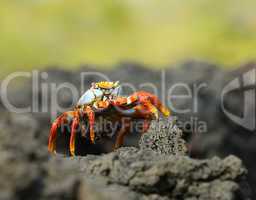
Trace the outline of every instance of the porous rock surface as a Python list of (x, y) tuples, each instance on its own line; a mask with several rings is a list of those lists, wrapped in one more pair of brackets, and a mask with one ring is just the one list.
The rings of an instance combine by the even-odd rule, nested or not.
[[(40, 126), (32, 116), (24, 115), (2, 114), (6, 116), (0, 119), (0, 199), (6, 200), (33, 199), (68, 199), (91, 200), (120, 199), (124, 200), (147, 199), (185, 199), (189, 200), (202, 199), (217, 199), (221, 200), (244, 199), (250, 199), (249, 190), (245, 180), (246, 170), (243, 166), (241, 160), (234, 156), (230, 156), (222, 160), (216, 157), (206, 160), (196, 160), (184, 155), (174, 155), (156, 150), (145, 144), (143, 138), (140, 143), (143, 148), (125, 147), (118, 149), (117, 151), (101, 155), (88, 155), (85, 157), (78, 157), (70, 158), (59, 155), (53, 156), (48, 154), (46, 146), (47, 141), (38, 136), (45, 134), (40, 128)], [(172, 130), (165, 133), (176, 133), (173, 128)]]
[(188, 151), (187, 145), (184, 139), (183, 140), (183, 135), (182, 131), (178, 127), (176, 123), (177, 118), (171, 117), (167, 119), (165, 118), (161, 118), (157, 121), (153, 121), (147, 133), (142, 136), (139, 143), (140, 149), (150, 149), (156, 152), (161, 154), (174, 155), (187, 155)]
[(160, 155), (150, 150), (142, 150), (128, 147), (130, 148), (122, 148), (115, 152), (105, 155), (106, 156), (92, 158), (88, 160), (83, 160), (85, 167), (83, 168), (86, 174), (90, 177), (104, 177), (110, 186), (117, 185), (128, 188), (131, 191), (136, 194), (134, 197), (142, 197), (146, 199), (225, 199), (235, 199), (235, 193), (239, 191), (239, 184), (235, 181), (241, 178), (245, 171), (240, 160), (234, 156), (230, 156), (222, 160), (216, 157), (212, 159), (200, 161), (191, 159), (185, 156), (178, 156)]

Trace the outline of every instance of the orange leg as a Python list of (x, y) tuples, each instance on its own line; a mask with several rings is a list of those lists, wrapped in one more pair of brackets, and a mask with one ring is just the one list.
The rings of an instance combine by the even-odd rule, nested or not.
[(149, 93), (146, 94), (150, 97), (149, 98), (151, 103), (166, 117), (169, 117), (170, 115), (170, 110), (162, 104), (162, 103), (157, 96), (153, 95)]
[(52, 125), (50, 132), (48, 143), (48, 151), (52, 153), (56, 151), (56, 146), (57, 134), (59, 122), (61, 120), (57, 119)]
[(79, 116), (75, 116), (72, 123), (71, 128), (70, 144), (70, 152), (72, 156), (75, 156), (75, 140), (77, 132), (77, 129), (79, 125)]
[(94, 128), (95, 120), (95, 116), (94, 112), (90, 106), (86, 106), (85, 111), (88, 117), (89, 121), (89, 125), (90, 135), (89, 133), (90, 137), (90, 140), (93, 144), (95, 141), (95, 135)]
[(154, 118), (157, 119), (159, 118), (159, 113), (157, 108), (150, 102), (146, 102), (145, 104), (144, 102), (144, 107), (146, 110), (147, 113), (148, 111), (151, 116), (153, 113)]
[(55, 154), (56, 150), (56, 144), (58, 129), (61, 128), (62, 130), (64, 124), (66, 120), (66, 113), (64, 113), (55, 120), (52, 125), (51, 128), (48, 141), (48, 151), (52, 153), (54, 152)]
[[(154, 111), (156, 107), (162, 114), (166, 117), (170, 116), (170, 112), (168, 108), (164, 106), (158, 97), (148, 92), (142, 91), (138, 91), (140, 92), (136, 92), (131, 96), (137, 96), (139, 98), (139, 102), (142, 104), (143, 104), (150, 109), (154, 109), (153, 110), (151, 111), (156, 112)], [(151, 105), (153, 105), (149, 107), (146, 105), (150, 103)], [(155, 108), (153, 108), (152, 106), (154, 106)]]
[(123, 121), (122, 124), (121, 128), (118, 133), (114, 147), (114, 149), (117, 149), (123, 145), (125, 136), (129, 133), (130, 128), (131, 124), (131, 121), (129, 120), (127, 121)]

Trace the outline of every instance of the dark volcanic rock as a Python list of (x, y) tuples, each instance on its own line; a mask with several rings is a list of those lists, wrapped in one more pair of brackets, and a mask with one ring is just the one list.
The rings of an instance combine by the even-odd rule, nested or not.
[[(192, 159), (186, 156), (165, 154), (161, 154), (161, 151), (155, 151), (148, 148), (139, 149), (132, 147), (126, 147), (118, 149), (117, 151), (101, 155), (89, 155), (85, 157), (77, 157), (73, 158), (63, 157), (59, 155), (55, 156), (49, 156), (47, 151), (46, 144), (38, 135), (45, 134), (40, 128), (40, 124), (30, 115), (18, 115), (2, 113), (0, 137), (0, 199), (6, 200), (11, 199), (71, 199), (90, 200), (121, 199), (125, 200), (136, 199), (143, 199), (147, 200), (160, 199), (217, 199), (221, 200), (242, 199), (250, 199), (250, 189), (245, 181), (246, 171), (242, 164), (241, 160), (234, 156), (230, 156), (222, 160), (216, 157), (206, 160), (198, 160)], [(171, 133), (177, 133), (177, 130), (171, 129), (163, 133), (162, 141), (172, 139), (167, 136)], [(158, 145), (162, 144), (155, 141)]]
[(154, 196), (165, 199), (230, 199), (239, 199), (238, 193), (243, 194), (242, 199), (246, 199), (245, 195), (239, 186), (239, 182), (242, 181), (246, 171), (241, 162), (236, 156), (230, 156), (222, 160), (216, 157), (208, 160), (194, 160), (185, 156), (162, 155), (151, 150), (140, 150), (135, 148), (127, 147), (103, 156), (91, 158), (88, 161), (87, 158), (83, 158), (80, 164), (84, 165), (84, 170), (88, 177), (104, 177), (108, 184), (112, 185), (120, 185), (124, 187), (128, 187), (131, 191), (138, 193), (142, 197), (149, 199)]

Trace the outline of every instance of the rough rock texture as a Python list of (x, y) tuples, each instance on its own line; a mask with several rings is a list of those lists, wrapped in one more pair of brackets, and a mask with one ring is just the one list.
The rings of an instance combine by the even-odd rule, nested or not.
[(105, 155), (101, 157), (89, 158), (89, 160), (83, 159), (85, 163), (84, 172), (91, 177), (104, 177), (111, 185), (115, 184), (127, 187), (132, 191), (135, 192), (142, 197), (152, 199), (156, 197), (164, 199), (224, 199), (235, 199), (239, 196), (235, 194), (242, 191), (239, 188), (239, 181), (246, 172), (240, 160), (234, 156), (230, 156), (222, 160), (216, 157), (208, 160), (198, 161), (200, 160), (194, 160), (184, 156), (179, 156), (161, 155), (150, 150), (139, 150), (135, 148), (128, 147), (126, 148), (122, 148), (115, 152)]
[[(59, 155), (55, 156), (50, 156), (47, 151), (46, 144), (47, 141), (43, 139), (44, 130), (40, 129), (40, 125), (31, 115), (18, 115), (2, 113), (0, 121), (0, 200), (41, 199), (62, 199), (95, 200), (116, 199), (131, 200), (138, 199), (153, 200), (160, 199), (208, 199), (231, 200), (250, 199), (250, 189), (246, 181), (246, 170), (243, 166), (241, 160), (234, 156), (230, 156), (222, 160), (216, 157), (208, 160), (198, 160), (192, 159), (186, 156), (176, 155), (167, 155), (147, 148), (142, 150), (132, 147), (125, 147), (111, 153), (100, 155), (89, 155), (85, 157), (80, 157), (70, 158)], [(176, 130), (171, 129), (168, 133), (176, 133)]]
[(188, 151), (185, 140), (183, 139), (183, 135), (181, 129), (180, 130), (176, 124), (176, 119), (172, 117), (171, 118), (165, 119), (162, 118), (158, 121), (153, 121), (148, 132), (141, 137), (140, 142), (139, 144), (141, 149), (150, 149), (161, 154), (174, 155), (185, 155), (189, 152)]

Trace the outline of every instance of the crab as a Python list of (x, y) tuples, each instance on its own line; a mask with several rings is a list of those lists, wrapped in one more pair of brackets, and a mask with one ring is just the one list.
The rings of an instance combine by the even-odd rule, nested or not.
[[(127, 97), (120, 95), (120, 87), (119, 82), (104, 82), (92, 83), (92, 87), (82, 95), (77, 104), (72, 111), (68, 111), (60, 115), (52, 124), (49, 136), (48, 147), (49, 152), (56, 152), (57, 134), (69, 134), (69, 151), (71, 156), (75, 156), (75, 147), (77, 135), (80, 133), (82, 137), (89, 140), (91, 144), (95, 144), (95, 123), (103, 123), (98, 119), (102, 118), (114, 124), (117, 124), (118, 129), (110, 130), (101, 130), (99, 134), (109, 134), (110, 131), (117, 135), (113, 149), (117, 149), (123, 145), (125, 136), (133, 131), (134, 125), (139, 122), (142, 122), (142, 128), (137, 131), (141, 134), (145, 133), (148, 129), (152, 120), (159, 118), (159, 113), (166, 117), (170, 116), (170, 112), (168, 108), (164, 106), (157, 96), (145, 91), (139, 91), (134, 93)], [(90, 127), (87, 129), (86, 125)]]

